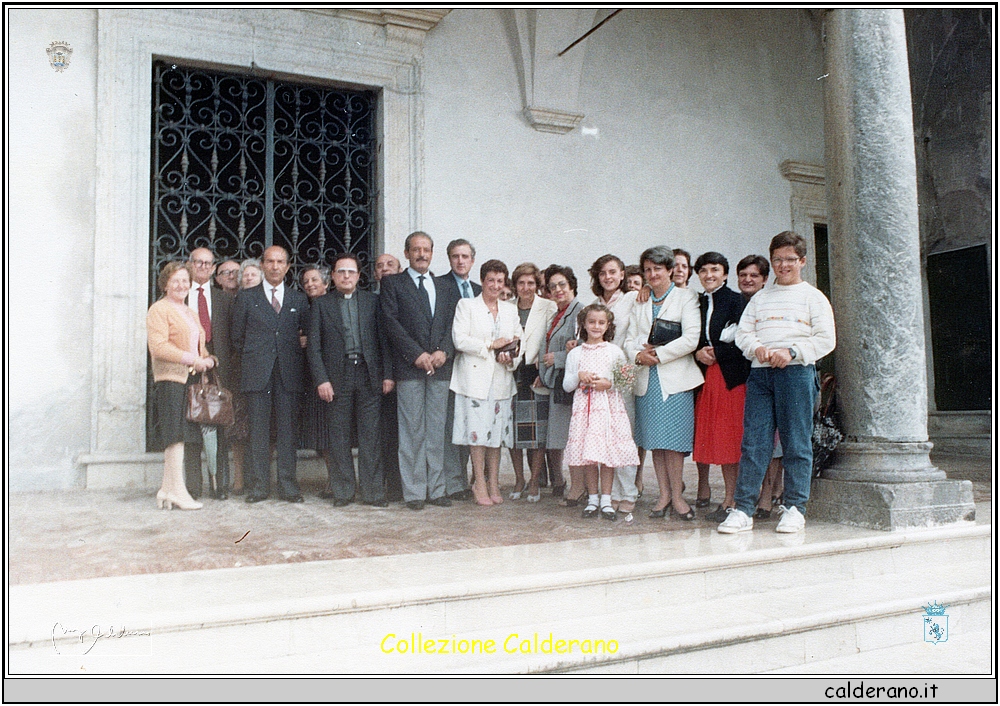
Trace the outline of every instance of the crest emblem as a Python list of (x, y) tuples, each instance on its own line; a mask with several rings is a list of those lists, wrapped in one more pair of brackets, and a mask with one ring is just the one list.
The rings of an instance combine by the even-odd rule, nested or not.
[(940, 605), (935, 601), (929, 605), (923, 606), (925, 613), (923, 616), (924, 634), (924, 641), (936, 644), (948, 641), (948, 616), (945, 612), (947, 605)]
[(52, 41), (46, 50), (51, 66), (58, 72), (62, 72), (68, 67), (73, 50), (67, 42), (63, 41)]

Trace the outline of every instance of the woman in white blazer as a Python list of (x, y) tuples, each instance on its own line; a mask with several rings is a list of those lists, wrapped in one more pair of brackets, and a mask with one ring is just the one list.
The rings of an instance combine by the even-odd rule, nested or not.
[(456, 352), (450, 387), (456, 394), (452, 444), (470, 446), (474, 478), (472, 489), (477, 504), (487, 506), (502, 503), (498, 479), (501, 446), (513, 448), (513, 415), (511, 399), (517, 392), (513, 373), (521, 359), (520, 351), (515, 356), (497, 350), (524, 336), (514, 304), (499, 299), (508, 277), (507, 267), (498, 260), (488, 260), (481, 268), (482, 293), (473, 299), (461, 299), (457, 304), (453, 326), (453, 336)]
[[(694, 512), (682, 496), (682, 476), (684, 455), (692, 451), (694, 428), (694, 390), (704, 382), (693, 355), (700, 336), (700, 310), (697, 295), (689, 289), (681, 289), (671, 282), (674, 260), (673, 252), (665, 246), (656, 246), (643, 252), (639, 262), (652, 292), (648, 301), (634, 306), (629, 321), (625, 344), (625, 353), (638, 367), (634, 392), (636, 400), (635, 444), (651, 451), (661, 496), (649, 517), (663, 518), (671, 505), (681, 519), (694, 520)], [(656, 348), (647, 342), (655, 319), (681, 323), (681, 336)]]
[(523, 263), (514, 269), (512, 276), (519, 321), (524, 331), (521, 348), (523, 359), (514, 374), (517, 387), (517, 393), (514, 402), (514, 447), (509, 450), (515, 477), (515, 486), (510, 495), (511, 500), (519, 500), (525, 488), (523, 450), (527, 451), (529, 468), (531, 472), (526, 498), (530, 502), (538, 502), (540, 498), (540, 477), (544, 468), (549, 402), (549, 391), (541, 383), (538, 370), (538, 359), (545, 342), (546, 333), (558, 306), (554, 302), (538, 295), (543, 282), (541, 271), (532, 263)]

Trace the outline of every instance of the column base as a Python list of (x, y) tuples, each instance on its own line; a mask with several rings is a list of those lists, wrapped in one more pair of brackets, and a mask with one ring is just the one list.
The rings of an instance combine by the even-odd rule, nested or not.
[(932, 465), (929, 454), (934, 445), (929, 442), (872, 441), (844, 442), (838, 444), (832, 466), (823, 472), (822, 477), (831, 480), (883, 483), (902, 483), (946, 480), (946, 474)]
[(971, 482), (954, 480), (885, 483), (855, 481), (843, 481), (820, 478), (813, 481), (808, 507), (808, 519), (890, 531), (909, 528), (930, 527), (975, 521), (976, 514)]

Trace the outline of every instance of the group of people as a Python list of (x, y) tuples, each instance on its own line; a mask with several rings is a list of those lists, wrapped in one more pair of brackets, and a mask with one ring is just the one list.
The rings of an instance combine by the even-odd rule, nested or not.
[[(267, 248), (260, 260), (216, 262), (210, 250), (196, 248), (187, 263), (167, 262), (158, 278), (163, 297), (150, 308), (147, 325), (154, 378), (155, 427), (164, 447), (164, 481), (156, 500), (161, 507), (200, 508), (204, 448), (213, 498), (243, 491), (249, 504), (269, 498), (272, 444), (277, 450), (277, 496), (291, 502), (303, 502), (296, 476), (296, 447), (313, 447), (327, 460), (328, 484), (320, 495), (339, 507), (356, 502), (379, 507), (400, 499), (413, 511), (468, 499), (483, 507), (505, 502), (498, 479), (502, 448), (509, 449), (516, 483), (506, 499), (538, 502), (547, 482), (564, 506), (583, 506), (583, 516), (630, 521), (642, 488), (642, 463), (649, 452), (660, 491), (649, 516), (695, 519), (682, 479), (684, 457), (691, 454), (700, 471), (695, 508), (710, 505), (709, 466), (721, 465), (726, 497), (708, 517), (724, 533), (752, 530), (754, 517), (769, 516), (772, 498), (782, 497), (780, 532), (801, 530), (810, 483), (812, 414), (818, 388), (814, 363), (836, 345), (832, 309), (823, 294), (802, 280), (806, 241), (789, 230), (774, 237), (768, 258), (750, 254), (736, 265), (739, 293), (728, 287), (729, 263), (719, 252), (706, 252), (692, 262), (689, 253), (659, 245), (643, 251), (635, 267), (608, 253), (589, 268), (593, 302), (581, 301), (576, 274), (568, 266), (521, 264), (511, 273), (502, 261), (490, 259), (479, 268), (480, 285), (470, 279), (477, 251), (466, 239), (453, 240), (447, 247), (450, 272), (436, 277), (429, 271), (435, 245), (428, 234), (418, 230), (404, 240), (405, 271), (391, 253), (376, 258), (374, 291), (359, 289), (360, 263), (354, 254), (337, 255), (331, 267), (308, 267), (300, 273), (302, 293), (285, 283), (290, 257), (280, 245)], [(192, 424), (184, 418), (185, 387), (212, 368), (235, 395), (236, 423), (225, 430)], [(688, 288), (692, 273), (697, 274), (704, 293)], [(776, 283), (764, 289), (773, 266)], [(351, 447), (358, 448), (356, 472)]]

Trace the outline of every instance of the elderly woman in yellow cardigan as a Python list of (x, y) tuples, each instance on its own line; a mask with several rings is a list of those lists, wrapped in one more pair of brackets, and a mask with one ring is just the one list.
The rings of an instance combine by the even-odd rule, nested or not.
[(185, 302), (191, 283), (191, 274), (186, 263), (168, 262), (162, 269), (157, 282), (163, 296), (151, 306), (147, 314), (147, 334), (154, 381), (154, 427), (164, 448), (164, 471), (162, 485), (156, 496), (158, 508), (166, 509), (198, 510), (203, 504), (195, 501), (187, 491), (184, 478), (183, 457), (185, 436), (193, 441), (201, 435), (196, 425), (186, 420), (186, 386), (191, 375), (213, 368), (216, 360), (207, 353), (204, 331), (194, 313)]

